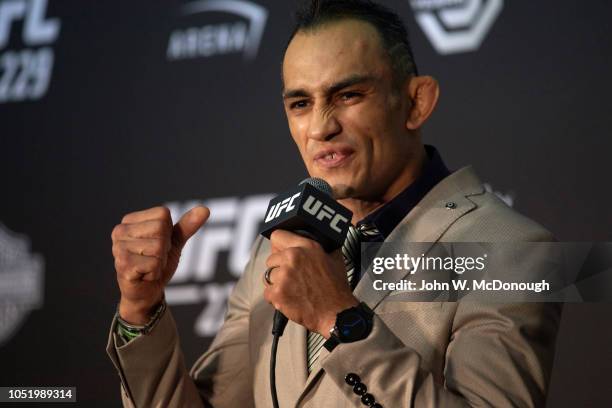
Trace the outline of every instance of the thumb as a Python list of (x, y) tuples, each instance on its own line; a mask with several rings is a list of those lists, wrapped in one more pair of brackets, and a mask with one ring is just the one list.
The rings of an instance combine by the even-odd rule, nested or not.
[(172, 235), (172, 245), (181, 250), (189, 238), (195, 234), (198, 230), (206, 221), (210, 215), (210, 211), (207, 207), (201, 206), (196, 206), (183, 215), (178, 222), (174, 225)]

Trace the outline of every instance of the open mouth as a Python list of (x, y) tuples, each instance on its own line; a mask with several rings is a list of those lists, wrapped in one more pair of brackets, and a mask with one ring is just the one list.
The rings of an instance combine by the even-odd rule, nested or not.
[(322, 151), (315, 155), (314, 160), (317, 165), (321, 167), (328, 168), (340, 167), (348, 162), (353, 155), (354, 151), (349, 148), (344, 148), (342, 149), (327, 149)]

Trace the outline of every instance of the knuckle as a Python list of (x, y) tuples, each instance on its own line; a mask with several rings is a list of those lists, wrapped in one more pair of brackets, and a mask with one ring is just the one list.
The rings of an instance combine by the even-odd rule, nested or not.
[(170, 216), (170, 212), (168, 208), (164, 206), (159, 206), (152, 208), (152, 210), (157, 217), (162, 218), (168, 217)]
[(123, 260), (119, 257), (115, 257), (114, 263), (115, 269), (118, 273), (122, 271), (123, 267)]
[(160, 206), (152, 209), (152, 215), (153, 219), (161, 221), (164, 224), (171, 224), (171, 217), (169, 209), (166, 207)]
[(160, 257), (164, 254), (166, 246), (163, 240), (159, 239), (153, 241), (151, 250), (154, 256), (158, 256)]
[(157, 280), (157, 277), (153, 274), (149, 273), (142, 276), (142, 280), (144, 281), (151, 282)]
[(112, 253), (116, 260), (118, 258), (122, 255), (122, 246), (120, 243), (116, 242), (114, 242), (112, 246)]
[(153, 207), (155, 219), (156, 218), (163, 221), (163, 222), (167, 224), (170, 222), (171, 224), (171, 215), (170, 211), (167, 207), (163, 206), (159, 206), (154, 208)]
[(273, 231), (271, 235), (270, 236), (270, 240), (271, 244), (275, 246), (275, 245), (283, 243), (282, 242), (282, 234), (283, 234), (282, 230), (278, 229), (274, 231)]
[(140, 276), (135, 274), (124, 273), (122, 276), (122, 280), (126, 283), (126, 286), (131, 287), (133, 288), (140, 280)]
[(320, 244), (318, 242), (311, 239), (308, 239), (306, 244), (305, 247), (309, 249), (316, 250), (320, 248), (322, 248)]
[(143, 272), (144, 272), (141, 265), (137, 264), (130, 264), (132, 265), (128, 265), (123, 269), (125, 270), (125, 274), (131, 277), (134, 277), (139, 275)]
[(122, 218), (121, 223), (130, 223), (130, 220), (139, 212), (132, 212), (125, 214)]
[(115, 257), (114, 264), (115, 268), (118, 273), (125, 273), (129, 268), (129, 263), (128, 259), (124, 256), (123, 252), (121, 252)]
[(153, 257), (147, 257), (147, 258), (139, 260), (139, 264), (138, 262), (140, 273), (155, 273), (160, 270), (161, 264), (161, 260), (157, 258)]
[(298, 263), (300, 258), (301, 258), (301, 248), (291, 247), (293, 248), (288, 248), (286, 251), (286, 256), (288, 261), (290, 265), (294, 265)]
[(156, 236), (161, 238), (166, 236), (168, 230), (167, 225), (165, 221), (160, 219), (161, 220), (155, 220), (153, 224), (153, 232)]
[(278, 289), (276, 289), (275, 297), (275, 301), (278, 303), (283, 304), (285, 303), (286, 297), (284, 293)]
[(124, 231), (124, 225), (122, 224), (117, 224), (113, 229), (111, 233), (111, 238), (113, 241), (116, 240), (122, 236)]
[(269, 267), (277, 266), (278, 264), (278, 260), (274, 253), (268, 257), (266, 261), (266, 266)]
[(285, 289), (283, 284), (282, 279), (277, 279), (274, 281), (274, 285), (270, 287), (272, 294), (273, 300), (278, 301), (276, 302), (284, 303), (287, 297), (286, 293), (286, 289)]
[(125, 265), (129, 257), (129, 255), (127, 251), (123, 246), (124, 245), (113, 245), (113, 250), (115, 254), (115, 261), (116, 261), (120, 262), (123, 266)]

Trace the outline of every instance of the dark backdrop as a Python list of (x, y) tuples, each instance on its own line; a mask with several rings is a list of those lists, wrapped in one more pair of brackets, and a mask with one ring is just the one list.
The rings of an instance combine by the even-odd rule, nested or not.
[[(3, 182), (0, 191), (0, 297), (0, 385), (76, 385), (82, 405), (118, 406), (118, 378), (104, 351), (109, 326), (118, 298), (111, 253), (110, 231), (125, 213), (162, 204), (170, 206), (175, 216), (204, 199), (214, 209), (209, 228), (195, 237), (167, 294), (177, 320), (188, 365), (207, 347), (222, 318), (227, 295), (237, 277), (269, 195), (287, 189), (306, 175), (288, 132), (280, 98), (280, 60), (291, 26), (294, 2), (238, 2), (244, 12), (246, 3), (259, 5), (259, 15), (242, 15), (226, 9), (237, 2), (104, 1), (23, 0), (23, 11), (13, 15), (3, 40), (0, 24), (0, 167)], [(461, 24), (445, 24), (440, 2), (396, 0), (383, 2), (398, 11), (409, 27), (421, 73), (433, 75), (441, 84), (440, 104), (424, 130), (425, 141), (436, 146), (452, 169), (471, 163), (488, 186), (519, 211), (540, 222), (565, 241), (610, 241), (612, 196), (609, 180), (612, 116), (610, 112), (612, 34), (608, 28), (612, 5), (604, 1), (447, 1), (446, 10), (461, 10), (478, 3), (481, 9)], [(548, 402), (550, 407), (610, 405), (608, 373), (612, 335), (609, 304), (576, 304), (565, 307)], [(416, 20), (425, 15), (434, 18), (447, 35), (447, 44), (467, 33), (482, 39), (477, 46), (462, 45), (443, 53)], [(213, 7), (219, 4), (227, 10), (191, 12), (194, 7)], [(8, 1), (0, 1), (0, 17), (9, 15)], [(487, 14), (494, 6), (500, 10), (496, 17)], [(32, 277), (20, 282), (15, 273)], [(264, 29), (258, 45), (257, 27)]]

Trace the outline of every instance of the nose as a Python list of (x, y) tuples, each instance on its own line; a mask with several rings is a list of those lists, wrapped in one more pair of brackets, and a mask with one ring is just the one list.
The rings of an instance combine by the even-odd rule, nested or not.
[(341, 132), (341, 126), (332, 110), (328, 110), (324, 108), (319, 108), (313, 110), (310, 120), (308, 131), (308, 137), (320, 141), (328, 141)]

